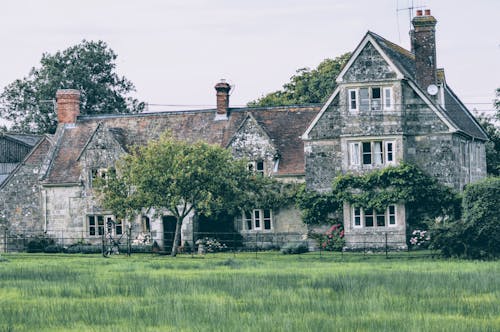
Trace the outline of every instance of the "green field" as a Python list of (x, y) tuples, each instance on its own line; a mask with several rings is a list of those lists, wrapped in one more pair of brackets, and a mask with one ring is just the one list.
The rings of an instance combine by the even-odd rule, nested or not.
[(3, 254), (0, 258), (0, 331), (500, 331), (500, 262), (478, 262), (437, 260), (429, 258), (400, 258), (387, 260), (377, 255), (360, 256), (350, 254), (320, 257), (316, 255), (284, 256), (262, 253), (258, 256), (247, 254), (232, 255), (228, 254), (208, 255), (202, 258), (137, 255), (131, 257), (117, 256), (107, 259), (100, 256)]

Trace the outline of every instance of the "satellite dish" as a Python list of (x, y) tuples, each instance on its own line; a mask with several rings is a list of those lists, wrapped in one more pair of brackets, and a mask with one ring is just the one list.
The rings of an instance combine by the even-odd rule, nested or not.
[(436, 95), (438, 92), (438, 87), (436, 85), (432, 84), (430, 84), (427, 88), (427, 92), (430, 93), (428, 94), (433, 96)]

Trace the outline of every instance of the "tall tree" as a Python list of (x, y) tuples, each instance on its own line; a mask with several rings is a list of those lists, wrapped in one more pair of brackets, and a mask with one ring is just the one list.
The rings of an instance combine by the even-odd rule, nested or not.
[(319, 64), (318, 67), (312, 70), (308, 68), (302, 68), (297, 70), (295, 75), (292, 76), (289, 82), (283, 85), (283, 89), (268, 94), (256, 100), (249, 102), (247, 106), (254, 107), (259, 107), (306, 104), (321, 103), (325, 102), (335, 89), (336, 85), (335, 79), (342, 69), (350, 57), (350, 53), (346, 53), (334, 59), (326, 59)]
[(131, 113), (140, 112), (145, 104), (127, 95), (136, 90), (134, 85), (124, 77), (120, 77), (115, 71), (117, 54), (102, 41), (84, 41), (63, 51), (59, 51), (54, 54), (43, 53), (40, 63), (40, 67), (31, 69), (27, 77), (16, 80), (4, 88), (0, 96), (0, 115), (12, 122), (12, 130), (23, 132), (42, 133), (53, 133), (57, 126), (54, 100), (57, 89), (78, 89), (81, 93), (81, 114), (124, 113)]
[(119, 217), (136, 215), (142, 208), (151, 208), (160, 214), (168, 211), (177, 221), (171, 255), (176, 256), (181, 236), (180, 232), (184, 219), (193, 211), (209, 216), (220, 211), (233, 211), (244, 207), (249, 202), (258, 200), (259, 195), (272, 180), (256, 176), (248, 171), (244, 160), (235, 160), (229, 151), (218, 146), (200, 142), (192, 144), (174, 139), (165, 133), (159, 140), (149, 142), (147, 146), (137, 148), (130, 155), (126, 155), (117, 163), (116, 176), (112, 176), (109, 180), (98, 185), (99, 198), (104, 207), (111, 210)]

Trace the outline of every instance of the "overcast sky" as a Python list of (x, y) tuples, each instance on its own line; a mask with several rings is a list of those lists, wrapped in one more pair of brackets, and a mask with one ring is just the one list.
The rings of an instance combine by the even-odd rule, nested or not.
[[(83, 1), (55, 0), (14, 0), (0, 2), (0, 90), (15, 79), (27, 76), (31, 67), (38, 66), (42, 53), (63, 50), (84, 40), (104, 40), (118, 55), (118, 73), (130, 79), (136, 86), (138, 99), (153, 104), (189, 105), (193, 109), (215, 104), (214, 84), (223, 77), (235, 86), (230, 102), (232, 106), (242, 105), (267, 93), (279, 89), (301, 67), (316, 67), (324, 58), (332, 58), (354, 49), (368, 29), (408, 49), (409, 12), (403, 9), (411, 5), (428, 7), (437, 20), (437, 66), (445, 68), (447, 82), (471, 109), (490, 110), (495, 88), (500, 87), (500, 0), (463, 1), (459, 0), (252, 0), (87, 0)], [(163, 106), (156, 106), (154, 110), (170, 109)]]

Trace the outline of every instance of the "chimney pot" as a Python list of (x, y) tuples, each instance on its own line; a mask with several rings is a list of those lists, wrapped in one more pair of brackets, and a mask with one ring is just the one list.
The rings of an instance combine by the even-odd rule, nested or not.
[(59, 124), (75, 124), (77, 117), (80, 113), (80, 107), (79, 109), (80, 99), (80, 91), (72, 89), (61, 89), (56, 92), (57, 108), (57, 115)]
[(425, 16), (430, 16), (431, 14), (431, 10), (430, 9), (426, 9), (425, 12)]
[(221, 81), (215, 85), (216, 92), (217, 110), (217, 116), (218, 118), (225, 117), (227, 118), (228, 109), (229, 105), (229, 91), (231, 90), (231, 86), (223, 79), (221, 79)]
[(423, 11), (421, 10), (417, 10), (416, 13), (417, 16), (422, 16)]

